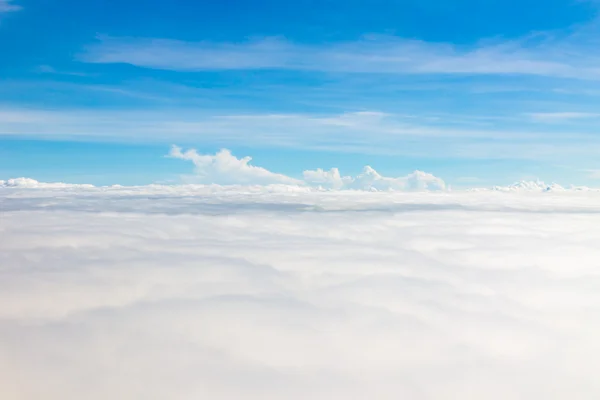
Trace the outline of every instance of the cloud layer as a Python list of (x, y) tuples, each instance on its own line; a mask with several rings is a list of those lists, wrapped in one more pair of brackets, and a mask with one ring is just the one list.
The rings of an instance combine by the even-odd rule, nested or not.
[(449, 399), (597, 399), (600, 389), (596, 376), (599, 365), (600, 303), (598, 274), (600, 210), (596, 194), (560, 195), (520, 195), (490, 192), (461, 194), (336, 192), (278, 193), (199, 189), (192, 195), (153, 188), (73, 189), (20, 189), (16, 187), (0, 189), (3, 208), (0, 251), (0, 391), (8, 399), (209, 399)]

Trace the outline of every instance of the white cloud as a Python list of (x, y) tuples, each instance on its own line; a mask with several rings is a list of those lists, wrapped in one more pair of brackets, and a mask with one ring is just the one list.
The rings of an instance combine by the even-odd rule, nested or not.
[[(79, 72), (60, 70), (58, 70), (51, 65), (44, 64), (37, 66), (34, 70), (34, 72), (41, 74), (69, 75), (74, 76), (91, 76), (90, 74)], [(100, 91), (119, 90), (110, 86), (98, 85), (87, 85), (89, 86), (81, 85), (72, 85), (61, 83), (62, 87), (69, 88), (77, 87), (89, 90), (95, 90)], [(124, 89), (121, 91), (126, 92)]]
[[(105, 112), (78, 109), (58, 111), (7, 108), (0, 110), (0, 135), (23, 135), (34, 131), (41, 135), (48, 136), (58, 131), (63, 135), (76, 136), (101, 136), (105, 138), (124, 137), (149, 140), (157, 137), (222, 137), (226, 139), (244, 140), (251, 136), (251, 142), (264, 141), (280, 145), (295, 145), (304, 139), (314, 141), (316, 145), (323, 145), (341, 137), (355, 145), (367, 145), (375, 139), (389, 140), (412, 137), (462, 138), (533, 139), (548, 136), (535, 133), (492, 131), (447, 128), (416, 124), (413, 118), (406, 118), (401, 115), (390, 115), (375, 111), (365, 112), (350, 112), (335, 114), (276, 114), (204, 115), (192, 110), (179, 110), (176, 114), (159, 110), (150, 112), (137, 110)], [(46, 125), (40, 125), (40, 121), (47, 121)]]
[(502, 191), (517, 191), (550, 192), (560, 192), (568, 190), (556, 183), (547, 184), (541, 180), (529, 181), (523, 180), (507, 186), (494, 186), (491, 190)]
[(0, 0), (0, 14), (2, 13), (18, 11), (22, 8), (21, 7), (17, 5), (13, 4), (12, 0)]
[(420, 171), (416, 171), (403, 178), (391, 178), (382, 176), (372, 168), (367, 166), (360, 175), (357, 176), (352, 184), (361, 189), (372, 188), (386, 190), (386, 189), (407, 190), (445, 190), (445, 185), (444, 181), (428, 173)]
[(267, 37), (239, 43), (191, 42), (151, 38), (123, 38), (103, 36), (98, 38), (99, 42), (89, 46), (86, 52), (79, 56), (82, 61), (96, 63), (125, 63), (147, 68), (186, 71), (233, 69), (285, 69), (364, 73), (441, 74), (523, 74), (588, 79), (599, 79), (598, 61), (591, 51), (594, 47), (595, 27), (588, 26), (568, 34), (547, 33), (531, 35), (518, 40), (501, 42), (484, 41), (473, 47), (462, 47), (447, 43), (436, 43), (379, 35), (366, 36), (359, 41), (313, 45), (304, 45), (292, 43), (280, 38)]
[[(503, 192), (546, 192), (550, 193), (571, 192), (600, 192), (600, 188), (593, 188), (585, 186), (579, 186), (571, 185), (567, 187), (561, 186), (560, 184), (553, 182), (548, 184), (538, 179), (536, 180), (522, 180), (507, 186), (494, 186), (490, 188), (472, 188), (467, 190), (472, 191), (489, 191), (487, 190)], [(589, 177), (593, 179), (593, 175)]]
[(59, 182), (52, 183), (40, 182), (36, 180), (29, 178), (22, 177), (20, 178), (14, 178), (6, 180), (0, 180), (0, 187), (9, 188), (37, 188), (48, 189), (83, 188), (94, 188), (94, 186), (89, 184), (71, 184)]
[(498, 129), (452, 121), (449, 126), (442, 126), (417, 118), (374, 111), (351, 112), (335, 114), (263, 114), (206, 115), (192, 110), (167, 111), (163, 110), (148, 111), (134, 110), (103, 111), (78, 109), (58, 110), (3, 108), (0, 112), (0, 136), (22, 136), (48, 138), (90, 140), (164, 143), (169, 142), (201, 142), (221, 146), (231, 146), (231, 142), (243, 146), (328, 151), (377, 155), (405, 155), (413, 157), (443, 158), (452, 157), (468, 159), (521, 159), (552, 160), (594, 155), (600, 151), (600, 142), (594, 132), (560, 131), (552, 130), (540, 131), (538, 127), (526, 127)]
[(392, 178), (383, 176), (369, 166), (365, 166), (361, 174), (354, 177), (346, 176), (342, 177), (337, 168), (333, 168), (329, 171), (324, 171), (321, 169), (304, 171), (303, 175), (305, 181), (309, 184), (335, 189), (377, 190), (398, 190), (402, 191), (413, 190), (444, 190), (446, 186), (443, 180), (432, 175), (421, 171), (416, 171), (405, 177)]
[(301, 181), (284, 175), (271, 172), (263, 168), (250, 165), (251, 157), (246, 157), (239, 159), (231, 154), (230, 150), (224, 149), (213, 155), (204, 155), (198, 154), (196, 150), (192, 149), (182, 152), (180, 147), (172, 146), (169, 156), (172, 157), (190, 161), (196, 166), (196, 178), (199, 183), (234, 184), (256, 184), (260, 185), (275, 184), (285, 184), (294, 185), (301, 184)]
[(405, 177), (393, 178), (383, 176), (369, 166), (364, 167), (363, 172), (355, 177), (341, 176), (337, 167), (327, 171), (320, 169), (303, 171), (303, 181), (288, 176), (271, 172), (261, 167), (250, 165), (251, 157), (237, 158), (228, 149), (222, 149), (214, 155), (203, 155), (192, 149), (182, 152), (181, 148), (173, 145), (168, 156), (193, 162), (196, 168), (193, 180), (199, 183), (221, 184), (226, 185), (237, 184), (264, 185), (273, 184), (306, 185), (332, 189), (383, 190), (444, 190), (446, 186), (443, 180), (432, 175), (421, 171), (416, 171)]
[(303, 172), (303, 177), (304, 181), (310, 185), (321, 186), (326, 188), (337, 189), (341, 189), (346, 186), (350, 183), (352, 183), (352, 179), (348, 177), (342, 177), (339, 172), (338, 168), (333, 168), (328, 171), (325, 171), (319, 168), (315, 170), (307, 170)]
[(536, 121), (543, 122), (561, 122), (580, 119), (591, 119), (600, 117), (600, 113), (571, 112), (551, 112), (547, 113), (532, 113), (526, 114), (531, 118)]
[(448, 399), (597, 399), (600, 393), (597, 371), (600, 366), (599, 272), (600, 211), (597, 194), (417, 193), (320, 192), (292, 193), (255, 192), (178, 188), (157, 187), (86, 190), (4, 188), (0, 192), (3, 210), (0, 236), (0, 391), (5, 398), (25, 400), (209, 398), (213, 400), (248, 399)]

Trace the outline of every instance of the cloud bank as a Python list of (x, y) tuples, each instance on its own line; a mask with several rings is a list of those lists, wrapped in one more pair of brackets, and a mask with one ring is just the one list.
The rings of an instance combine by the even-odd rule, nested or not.
[[(444, 180), (429, 173), (417, 170), (403, 177), (389, 177), (383, 176), (370, 166), (365, 166), (360, 174), (356, 176), (343, 176), (338, 168), (309, 170), (303, 171), (301, 180), (269, 171), (263, 168), (251, 165), (252, 157), (246, 157), (239, 159), (225, 148), (213, 155), (201, 155), (194, 149), (183, 151), (179, 146), (172, 146), (169, 157), (190, 161), (196, 166), (195, 171), (196, 175), (186, 178), (191, 181), (203, 184), (230, 185), (290, 185), (329, 190), (390, 191), (443, 191), (451, 189)], [(554, 182), (549, 184), (537, 179), (536, 181), (519, 181), (507, 186), (495, 186), (488, 188), (471, 188), (472, 191), (488, 190), (506, 192), (553, 192), (576, 191), (592, 191), (596, 189), (583, 186), (576, 186), (564, 187)], [(20, 186), (27, 186), (26, 182)]]
[(338, 190), (346, 189), (367, 190), (444, 190), (446, 186), (443, 180), (423, 171), (416, 171), (405, 177), (394, 178), (384, 177), (369, 166), (365, 166), (362, 173), (355, 177), (341, 176), (337, 167), (327, 171), (320, 169), (303, 171), (303, 181), (272, 172), (260, 167), (250, 165), (251, 157), (237, 158), (228, 149), (222, 149), (214, 155), (202, 155), (193, 149), (183, 151), (179, 146), (172, 146), (169, 156), (175, 158), (190, 161), (196, 166), (194, 180), (201, 183), (228, 185), (233, 184), (250, 184), (257, 185), (274, 184), (305, 185)]
[(193, 194), (149, 187), (100, 189), (79, 188), (25, 189), (15, 187), (1, 189), (2, 219), (0, 235), (0, 392), (8, 399), (214, 399), (449, 399), (597, 399), (600, 394), (599, 370), (600, 298), (597, 261), (600, 257), (600, 206), (594, 193), (580, 195), (483, 193), (253, 192), (202, 187)]

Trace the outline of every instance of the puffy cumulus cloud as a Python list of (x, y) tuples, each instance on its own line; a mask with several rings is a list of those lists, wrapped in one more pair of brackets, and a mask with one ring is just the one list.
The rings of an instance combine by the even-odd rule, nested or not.
[(321, 169), (304, 171), (303, 175), (305, 183), (312, 185), (333, 189), (349, 189), (373, 191), (373, 190), (394, 191), (445, 190), (447, 186), (443, 180), (432, 175), (421, 171), (416, 171), (405, 177), (393, 178), (383, 176), (369, 166), (365, 166), (361, 174), (354, 177), (346, 176), (342, 177), (338, 169), (333, 167), (330, 171), (325, 171)]
[(214, 155), (201, 155), (194, 149), (190, 149), (184, 152), (177, 146), (172, 146), (169, 156), (193, 162), (196, 167), (196, 173), (199, 181), (203, 183), (230, 184), (299, 184), (302, 182), (284, 175), (271, 172), (264, 168), (254, 166), (250, 165), (251, 157), (246, 157), (239, 159), (233, 155), (226, 149), (222, 149)]
[(421, 171), (416, 171), (405, 177), (393, 178), (383, 176), (369, 166), (364, 167), (363, 172), (355, 177), (347, 176), (342, 176), (337, 168), (333, 168), (328, 171), (321, 169), (303, 171), (303, 180), (300, 180), (271, 172), (263, 168), (250, 165), (251, 157), (237, 158), (228, 149), (222, 149), (214, 155), (202, 155), (192, 148), (184, 152), (178, 146), (172, 146), (169, 156), (193, 162), (196, 167), (196, 173), (200, 182), (222, 184), (280, 184), (303, 185), (336, 190), (346, 189), (365, 190), (401, 190), (444, 190), (446, 186), (443, 180), (432, 175)]
[(0, 258), (0, 391), (6, 399), (216, 399), (465, 399), (598, 399), (600, 388), (596, 372), (600, 367), (600, 277), (599, 273), (600, 209), (597, 193), (408, 193), (341, 191), (247, 191), (201, 186), (156, 187), (76, 189), (11, 187), (1, 189)]
[(304, 181), (308, 184), (327, 188), (336, 189), (341, 189), (343, 188), (353, 181), (350, 177), (342, 177), (340, 173), (338, 168), (333, 168), (328, 171), (319, 168), (315, 170), (307, 170), (303, 172), (303, 177)]
[(371, 167), (368, 166), (364, 168), (362, 173), (353, 180), (352, 185), (360, 189), (367, 189), (372, 188), (380, 190), (444, 190), (446, 186), (443, 180), (432, 175), (421, 171), (416, 171), (405, 177), (397, 178), (393, 178), (385, 177), (381, 175)]

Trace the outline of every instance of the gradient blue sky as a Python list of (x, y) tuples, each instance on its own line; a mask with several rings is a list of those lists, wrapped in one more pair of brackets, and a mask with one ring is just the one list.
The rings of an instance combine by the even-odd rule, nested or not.
[(535, 178), (567, 184), (600, 186), (600, 74), (598, 2), (577, 0), (462, 0), (452, 1), (410, 0), (232, 1), (0, 0), (0, 179), (23, 176), (45, 181), (104, 184), (144, 184), (154, 182), (174, 182), (192, 170), (191, 164), (165, 157), (171, 144), (195, 148), (200, 152), (213, 153), (224, 146), (238, 156), (253, 156), (253, 164), (296, 177), (307, 169), (339, 167), (343, 174), (356, 174), (366, 163), (388, 176), (401, 176), (418, 169), (433, 173), (454, 186), (485, 186)]

